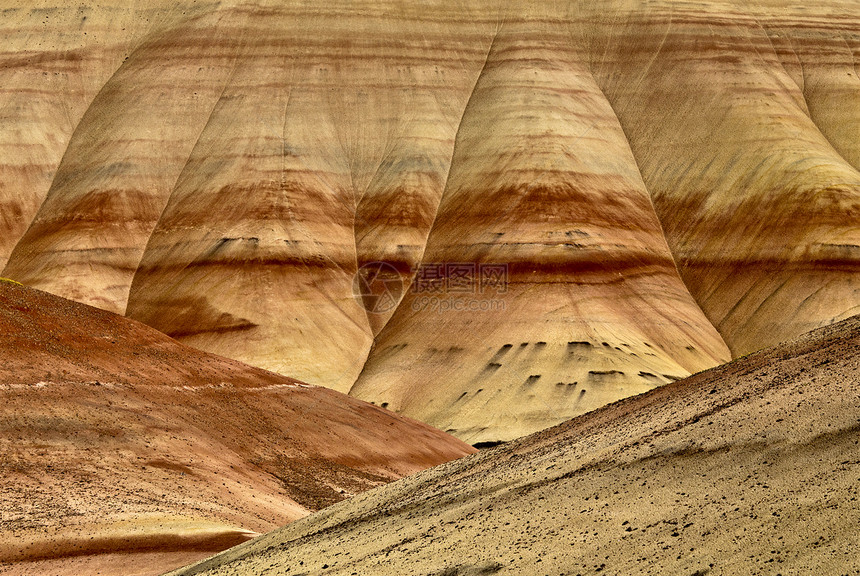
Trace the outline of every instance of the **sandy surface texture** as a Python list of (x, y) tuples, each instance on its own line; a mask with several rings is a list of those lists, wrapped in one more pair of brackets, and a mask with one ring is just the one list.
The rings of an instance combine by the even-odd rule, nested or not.
[(174, 574), (178, 576), (325, 575), (471, 576), (492, 574), (531, 575), (748, 575), (856, 574), (860, 568), (858, 555), (860, 507), (860, 318), (855, 317), (779, 346), (609, 406), (550, 429), (378, 488)]
[(0, 281), (0, 575), (156, 574), (226, 548), (374, 486), (472, 452), (473, 448), (428, 426), (334, 392), (184, 346), (138, 322), (41, 292)]

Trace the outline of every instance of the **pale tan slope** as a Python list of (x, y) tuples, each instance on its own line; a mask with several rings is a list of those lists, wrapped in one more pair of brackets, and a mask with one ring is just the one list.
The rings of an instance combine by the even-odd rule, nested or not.
[(47, 195), (72, 137), (97, 94), (144, 37), (155, 32), (183, 13), (187, 16), (212, 7), (204, 3), (174, 3), (132, 2), (94, 6), (69, 6), (45, 0), (21, 2), (6, 0), (2, 5), (0, 59), (0, 178), (0, 270), (4, 267), (14, 247), (25, 233)]
[[(768, 25), (767, 33), (783, 63), (790, 62), (795, 69), (800, 68), (800, 76), (795, 72), (791, 75), (802, 92), (811, 119), (839, 155), (856, 169), (860, 170), (860, 142), (856, 136), (860, 131), (860, 51), (860, 33), (855, 29), (832, 30), (828, 26), (800, 28), (783, 25), (778, 21)], [(860, 16), (852, 14), (856, 21)]]
[(42, 574), (155, 574), (205, 556), (282, 525), (367, 488), (472, 452), (466, 444), (429, 427), (337, 393), (189, 348), (135, 321), (29, 289), (0, 281), (0, 503), (0, 573), (32, 576)]
[(692, 6), (665, 2), (652, 4), (651, 12), (626, 7), (613, 12), (601, 4), (594, 9), (595, 75), (621, 120), (686, 285), (736, 355), (741, 355), (859, 312), (860, 306), (860, 181), (857, 142), (860, 93), (854, 57), (860, 32), (860, 14), (847, 5), (832, 1), (808, 7), (782, 3), (738, 4), (717, 2)]
[[(507, 439), (728, 358), (724, 342), (737, 355), (853, 313), (859, 307), (855, 56), (860, 25), (851, 2), (833, 0), (808, 8), (783, 2), (735, 3), (494, 1), (416, 5), (404, 2), (236, 2), (193, 8), (107, 5), (94, 14), (120, 14), (144, 25), (130, 40), (136, 48), (91, 103), (77, 127), (44, 205), (5, 270), (9, 276), (137, 318), (191, 345), (326, 386), (358, 395), (433, 421), (475, 441)], [(511, 287), (493, 312), (435, 315), (412, 296), (400, 303), (417, 268), (448, 263), (509, 265)], [(356, 295), (360, 277), (374, 279), (371, 294)], [(0, 124), (2, 136), (22, 143), (13, 125)], [(462, 293), (444, 292), (462, 306)], [(112, 35), (122, 31), (106, 16)], [(21, 46), (41, 41), (35, 32)]]
[[(155, 14), (165, 20), (159, 29), (146, 35), (99, 91), (78, 123), (43, 205), (11, 255), (4, 273), (20, 281), (72, 299), (118, 313), (125, 313), (129, 287), (147, 242), (198, 137), (233, 70), (242, 47), (241, 17), (228, 18), (230, 10), (195, 17), (164, 8)], [(113, 28), (111, 42), (123, 42), (121, 30)]]
[(102, 28), (86, 20), (91, 10), (76, 11), (73, 25), (71, 17), (57, 18), (56, 14), (32, 3), (28, 6), (22, 5), (4, 10), (0, 25), (3, 42), (0, 51), (0, 118), (3, 128), (0, 132), (0, 183), (0, 270), (4, 266), (15, 244), (25, 232), (47, 193), (57, 167), (74, 129), (90, 101), (122, 58), (122, 51), (115, 46), (113, 50), (98, 41)]
[[(567, 23), (548, 19), (555, 11), (536, 10), (502, 26), (494, 39), (483, 70), (460, 125), (450, 175), (423, 258), (424, 266), (469, 263), (478, 269), (466, 271), (472, 285), (456, 282), (455, 273), (447, 270), (448, 282), (430, 291), (422, 272), (375, 343), (375, 348), (350, 394), (425, 421), (472, 443), (508, 440), (531, 433), (618, 399), (729, 360), (729, 351), (682, 284), (620, 125), (585, 65), (581, 46), (572, 45)], [(503, 285), (484, 288), (481, 266), (505, 265)]]
[(860, 318), (854, 318), (693, 377), (617, 403), (542, 432), (368, 492), (198, 564), (172, 573), (177, 576), (270, 574), (345, 575), (611, 574), (620, 575), (855, 574), (860, 568), (858, 523), (860, 512), (858, 445), (860, 438)]
[(451, 15), (447, 11), (397, 5), (332, 4), (331, 10), (275, 4), (251, 11), (242, 35), (254, 38), (216, 106), (152, 236), (132, 286), (127, 313), (186, 343), (343, 391), (349, 391), (366, 357), (379, 324), (370, 322), (354, 288), (357, 266), (384, 259), (406, 276), (420, 258), (447, 173), (454, 133), (484, 58), (492, 29), (477, 14), (447, 30)]

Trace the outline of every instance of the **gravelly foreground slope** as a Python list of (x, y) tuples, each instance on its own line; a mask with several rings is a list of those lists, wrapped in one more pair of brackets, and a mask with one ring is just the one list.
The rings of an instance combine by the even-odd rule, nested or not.
[(174, 572), (173, 576), (214, 575), (480, 575), (484, 574), (619, 575), (856, 574), (860, 568), (858, 523), (860, 510), (860, 317), (855, 317), (787, 343), (604, 408), (542, 432), (375, 489), (191, 567)]

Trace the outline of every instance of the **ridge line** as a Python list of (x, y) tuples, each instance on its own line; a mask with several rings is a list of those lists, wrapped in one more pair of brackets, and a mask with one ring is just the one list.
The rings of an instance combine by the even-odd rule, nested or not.
[[(419, 267), (423, 262), (424, 256), (428, 244), (447, 190), (456, 152), (463, 121), (471, 105), (478, 85), (483, 76), (499, 34), (504, 24), (504, 18), (499, 24), (491, 40), (483, 63), (478, 73), (474, 84), (464, 107), (454, 135), (454, 140), (448, 168), (439, 203), (436, 208), (433, 220), (429, 228), (427, 238), (420, 256), (417, 260)], [(361, 379), (376, 345), (377, 337), (385, 330), (384, 326), (373, 338), (370, 348), (362, 366), (348, 392), (349, 395)], [(387, 326), (397, 313), (405, 299), (401, 298), (390, 317)], [(411, 287), (411, 278), (409, 284)]]
[(181, 169), (180, 169), (161, 210), (158, 217), (149, 233), (146, 243), (140, 255), (126, 295), (126, 302), (123, 315), (127, 315), (132, 289), (137, 279), (141, 264), (149, 249), (153, 236), (167, 209), (176, 191), (178, 185), (186, 171), (203, 134), (211, 122), (215, 111), (222, 100), (227, 88), (230, 84), (237, 70), (240, 58), (238, 50), (230, 72), (227, 77), (221, 90), (207, 116), (206, 120), (196, 138)]

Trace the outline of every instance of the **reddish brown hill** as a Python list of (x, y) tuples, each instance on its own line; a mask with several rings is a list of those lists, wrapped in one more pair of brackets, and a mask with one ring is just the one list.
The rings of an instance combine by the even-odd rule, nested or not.
[(334, 392), (186, 347), (144, 325), (117, 315), (6, 282), (0, 282), (0, 565), (0, 574), (154, 574), (282, 525), (357, 492), (471, 452), (472, 448), (430, 427)]

